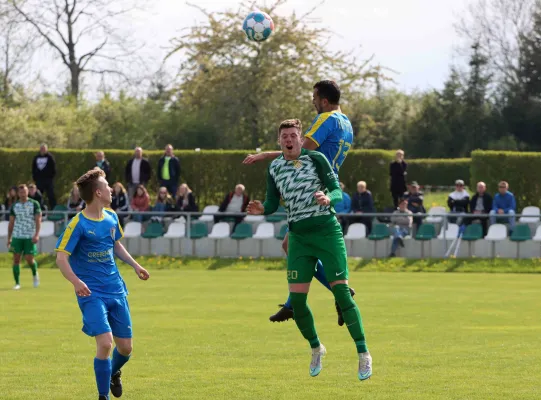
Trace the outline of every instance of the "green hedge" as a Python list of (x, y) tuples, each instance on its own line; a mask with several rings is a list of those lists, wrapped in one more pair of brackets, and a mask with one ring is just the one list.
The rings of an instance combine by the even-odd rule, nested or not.
[[(174, 152), (181, 162), (181, 180), (188, 183), (196, 195), (200, 207), (210, 204), (219, 204), (225, 193), (233, 189), (236, 183), (243, 183), (252, 198), (263, 199), (265, 194), (266, 163), (247, 166), (241, 164), (248, 151), (216, 151), (204, 150), (200, 152), (184, 150)], [(347, 160), (340, 172), (340, 179), (346, 184), (348, 194), (355, 190), (357, 180), (365, 180), (374, 195), (376, 203), (380, 208), (392, 203), (388, 187), (388, 165), (392, 158), (392, 153), (380, 150), (355, 150), (349, 152)], [(59, 201), (65, 201), (73, 183), (78, 177), (95, 165), (94, 150), (76, 150), (50, 149), (57, 162), (57, 175), (55, 183), (55, 190)], [(2, 162), (2, 171), (0, 175), (0, 187), (5, 193), (10, 186), (31, 181), (31, 165), (33, 157), (37, 154), (37, 150), (0, 149), (0, 158)], [(112, 182), (119, 181), (124, 182), (125, 163), (132, 157), (133, 152), (125, 150), (105, 150), (105, 154), (112, 167)], [(145, 151), (144, 156), (148, 158), (153, 168), (153, 179), (150, 184), (150, 191), (155, 192), (157, 187), (156, 176), (157, 163), (164, 151)]]
[(467, 158), (459, 159), (421, 159), (407, 160), (408, 166), (408, 182), (416, 181), (422, 186), (453, 186), (456, 179), (463, 179), (466, 185), (471, 187), (470, 182), (470, 171), (471, 159)]
[(499, 181), (503, 180), (508, 182), (510, 187), (510, 191), (515, 195), (517, 203), (517, 213), (527, 206), (536, 206), (541, 207), (541, 186), (539, 176), (539, 171), (541, 171), (541, 153), (525, 152), (497, 151), (474, 151), (472, 154), (471, 177), (472, 182), (483, 181), (487, 184), (488, 191), (492, 194), (496, 193)]

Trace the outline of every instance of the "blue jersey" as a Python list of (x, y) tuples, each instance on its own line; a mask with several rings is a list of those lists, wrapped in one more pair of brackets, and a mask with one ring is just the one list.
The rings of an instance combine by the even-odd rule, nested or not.
[(335, 173), (337, 174), (346, 157), (348, 152), (352, 145), (353, 139), (353, 128), (347, 116), (337, 111), (333, 111), (319, 114), (313, 121), (311, 126), (305, 134), (305, 137), (310, 139), (316, 143), (318, 147), (317, 150), (325, 155), (332, 167)]
[(92, 293), (91, 296), (96, 296), (108, 298), (117, 298), (128, 295), (127, 289), (117, 267), (114, 256), (114, 243), (123, 237), (123, 232), (116, 214), (112, 209), (104, 209), (102, 220), (91, 219), (85, 216), (84, 211), (77, 214), (70, 222), (56, 244), (56, 251), (64, 252), (70, 255), (69, 260), (71, 267), (76, 276), (86, 284)]

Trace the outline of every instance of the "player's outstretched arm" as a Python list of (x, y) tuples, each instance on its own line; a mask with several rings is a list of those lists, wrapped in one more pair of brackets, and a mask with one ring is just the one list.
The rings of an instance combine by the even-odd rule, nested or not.
[(266, 152), (255, 154), (250, 154), (243, 160), (243, 164), (247, 165), (256, 163), (257, 162), (269, 159), (275, 159), (283, 153), (279, 151), (273, 151), (271, 152)]
[(85, 297), (90, 296), (91, 292), (85, 283), (78, 278), (73, 271), (69, 263), (69, 255), (64, 252), (57, 252), (56, 263), (65, 278), (73, 284), (76, 294), (81, 297)]
[(148, 280), (150, 276), (149, 272), (138, 263), (133, 258), (121, 243), (119, 241), (115, 242), (114, 251), (115, 256), (125, 263), (131, 266), (141, 280)]

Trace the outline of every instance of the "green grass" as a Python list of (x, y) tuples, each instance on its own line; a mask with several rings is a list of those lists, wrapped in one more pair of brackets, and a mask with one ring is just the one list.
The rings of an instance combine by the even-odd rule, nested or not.
[[(282, 261), (220, 260), (179, 260), (141, 259), (152, 270), (149, 282), (141, 282), (126, 267), (121, 270), (129, 288), (135, 338), (135, 350), (132, 359), (124, 369), (125, 400), (210, 399), (427, 399), (540, 399), (539, 372), (541, 324), (539, 314), (541, 276), (512, 274), (473, 274), (352, 273), (351, 282), (358, 292), (356, 298), (361, 307), (370, 348), (374, 358), (374, 376), (370, 381), (361, 383), (356, 378), (356, 353), (346, 329), (337, 326), (332, 295), (316, 283), (309, 298), (319, 333), (328, 350), (322, 375), (310, 379), (308, 372), (310, 350), (293, 323), (271, 324), (267, 319), (277, 303), (286, 299), (285, 272), (263, 270), (280, 268)], [(81, 317), (71, 288), (58, 271), (47, 267), (47, 259), (42, 259), (42, 287), (33, 290), (29, 269), (22, 270), (23, 289), (17, 293), (11, 290), (11, 270), (0, 268), (4, 278), (0, 286), (0, 398), (5, 399), (96, 399), (92, 362), (94, 350), (94, 341), (80, 332)], [(353, 267), (362, 270), (378, 269), (375, 261)], [(404, 264), (403, 260), (393, 261), (394, 268)], [(9, 266), (3, 256), (0, 266)]]

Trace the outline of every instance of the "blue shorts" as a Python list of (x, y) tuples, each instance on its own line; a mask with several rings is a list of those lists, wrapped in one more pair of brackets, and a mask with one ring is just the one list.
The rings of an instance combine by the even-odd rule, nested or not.
[(83, 319), (83, 326), (82, 331), (89, 336), (93, 337), (108, 332), (112, 332), (113, 336), (120, 338), (132, 338), (132, 326), (129, 305), (126, 297), (118, 298), (106, 298), (93, 295), (89, 297), (78, 297), (78, 303), (82, 313)]

